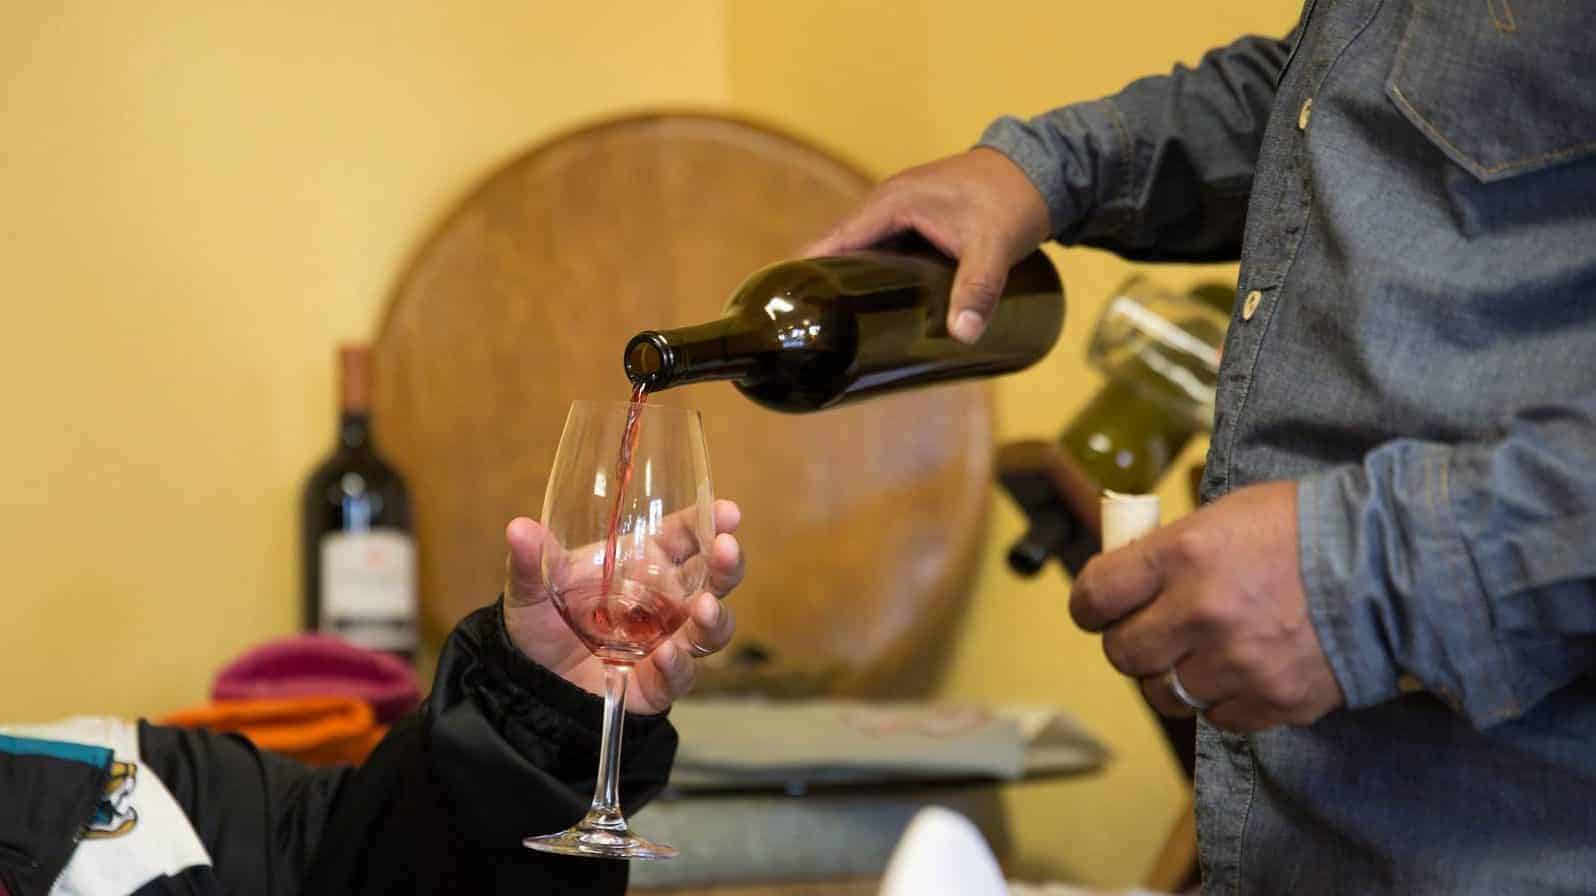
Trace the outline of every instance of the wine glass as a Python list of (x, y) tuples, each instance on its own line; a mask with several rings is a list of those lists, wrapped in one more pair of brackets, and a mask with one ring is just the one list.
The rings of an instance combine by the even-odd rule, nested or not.
[(1130, 385), (1145, 397), (1187, 420), (1193, 427), (1206, 430), (1212, 426), (1219, 365), (1228, 319), (1215, 308), (1191, 296), (1166, 289), (1138, 274), (1125, 281), (1112, 295), (1088, 339), (1088, 361), (1112, 379)]
[(550, 535), (543, 553), (543, 575), (557, 609), (575, 634), (605, 665), (605, 704), (597, 784), (589, 811), (576, 825), (562, 832), (525, 838), (524, 845), (535, 850), (580, 856), (632, 859), (671, 859), (678, 851), (631, 834), (617, 797), (625, 697), (631, 669), (677, 630), (688, 616), (687, 602), (705, 586), (708, 548), (715, 534), (707, 452), (698, 412), (638, 402), (576, 401), (569, 411), (548, 484), (541, 518)]

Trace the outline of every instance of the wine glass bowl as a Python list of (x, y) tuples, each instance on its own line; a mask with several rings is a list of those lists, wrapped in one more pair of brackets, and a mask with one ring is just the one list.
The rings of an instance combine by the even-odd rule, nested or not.
[(1138, 274), (1122, 283), (1105, 306), (1089, 336), (1087, 352), (1089, 362), (1113, 380), (1127, 384), (1147, 398), (1203, 430), (1211, 429), (1220, 360), (1228, 319), (1209, 304), (1165, 288)]
[(626, 684), (632, 667), (677, 631), (687, 617), (689, 600), (703, 589), (708, 573), (708, 550), (714, 535), (713, 502), (702, 426), (698, 412), (639, 402), (577, 401), (571, 407), (549, 479), (542, 518), (549, 535), (542, 557), (542, 574), (556, 608), (582, 643), (606, 665), (605, 715), (596, 792), (588, 814), (567, 832), (526, 838), (525, 846), (542, 851), (606, 858), (670, 858), (676, 850), (631, 835), (618, 802), (619, 753)]

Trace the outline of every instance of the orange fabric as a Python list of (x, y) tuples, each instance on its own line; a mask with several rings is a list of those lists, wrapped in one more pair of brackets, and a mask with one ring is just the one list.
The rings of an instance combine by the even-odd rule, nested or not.
[(354, 698), (329, 696), (262, 698), (217, 701), (172, 713), (159, 720), (160, 724), (242, 734), (258, 747), (318, 765), (362, 762), (386, 733), (387, 726), (377, 724), (371, 707), (364, 701)]

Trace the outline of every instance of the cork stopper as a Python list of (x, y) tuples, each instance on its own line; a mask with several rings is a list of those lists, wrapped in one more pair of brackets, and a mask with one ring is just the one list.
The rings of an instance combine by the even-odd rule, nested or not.
[(364, 412), (369, 411), (371, 374), (369, 345), (362, 343), (347, 343), (339, 346), (339, 384), (340, 406), (341, 411)]
[(1101, 541), (1103, 552), (1112, 551), (1157, 529), (1160, 521), (1160, 500), (1157, 494), (1123, 494), (1105, 490), (1102, 497), (1101, 510)]

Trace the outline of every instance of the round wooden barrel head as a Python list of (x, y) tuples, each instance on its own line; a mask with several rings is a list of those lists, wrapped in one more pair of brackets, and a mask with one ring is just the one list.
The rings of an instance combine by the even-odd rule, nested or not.
[[(576, 398), (626, 399), (622, 346), (636, 331), (712, 320), (747, 273), (793, 254), (867, 195), (869, 178), (808, 144), (751, 124), (712, 115), (628, 116), (546, 142), (494, 172), (430, 236), (398, 283), (375, 341), (374, 415), (379, 443), (410, 483), (421, 554), (421, 594), (426, 628), (436, 637), (502, 587), (505, 523), (516, 515), (536, 516), (568, 406)], [(723, 382), (662, 392), (653, 400), (702, 410), (716, 495), (739, 501), (749, 575), (728, 603), (738, 616), (739, 638), (719, 663), (723, 678), (746, 674), (787, 692), (852, 689), (915, 653), (961, 598), (980, 543), (991, 447), (991, 403), (984, 387), (968, 385), (923, 390), (822, 413), (792, 416), (761, 409)]]

